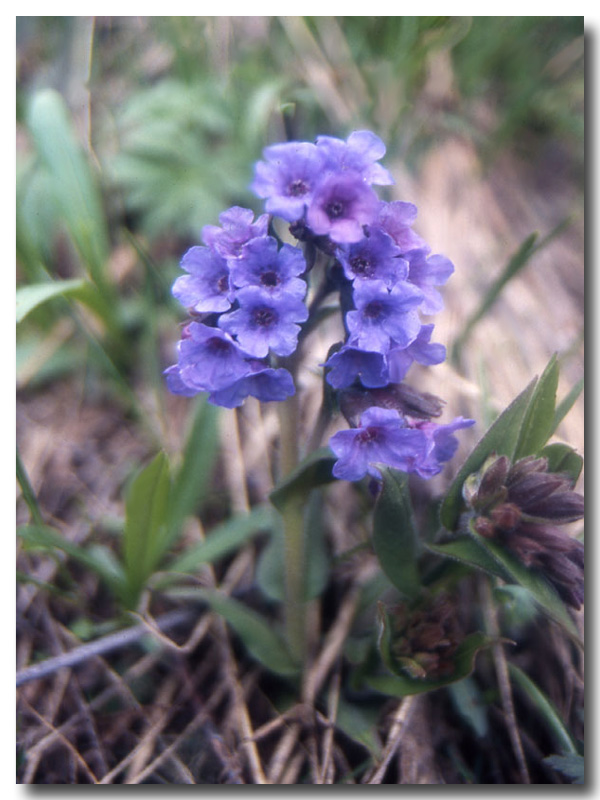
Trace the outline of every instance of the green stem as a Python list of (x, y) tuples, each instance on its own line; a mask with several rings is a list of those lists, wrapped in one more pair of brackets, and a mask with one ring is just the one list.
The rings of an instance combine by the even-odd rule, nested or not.
[[(286, 596), (286, 626), (287, 640), (293, 658), (299, 662), (303, 661), (305, 637), (304, 578), (304, 518), (301, 498), (292, 497), (285, 505), (281, 512), (284, 526), (284, 569)], [(278, 405), (280, 425), (280, 468), (282, 477), (291, 474), (298, 462), (298, 423), (299, 417), (297, 395)]]

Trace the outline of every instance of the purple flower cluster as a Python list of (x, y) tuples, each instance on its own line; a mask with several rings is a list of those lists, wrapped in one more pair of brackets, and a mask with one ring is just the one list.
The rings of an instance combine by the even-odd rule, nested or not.
[(378, 463), (427, 477), (437, 474), (459, 445), (453, 432), (474, 423), (461, 417), (446, 425), (438, 425), (424, 409), (437, 407), (435, 403), (395, 404), (388, 398), (409, 395), (395, 391), (414, 362), (426, 365), (440, 364), (445, 358), (445, 346), (431, 341), (433, 326), (420, 318), (442, 310), (442, 299), (436, 287), (445, 284), (455, 268), (445, 256), (432, 254), (429, 245), (412, 230), (418, 211), (412, 203), (380, 201), (372, 186), (393, 184), (391, 175), (379, 162), (387, 150), (379, 137), (368, 131), (355, 131), (345, 140), (322, 135), (313, 142), (289, 142), (268, 146), (256, 166), (251, 190), (265, 201), (266, 213), (255, 221), (251, 210), (234, 207), (220, 215), (221, 226), (206, 226), (203, 231), (204, 246), (191, 248), (180, 263), (186, 274), (176, 280), (172, 293), (194, 316), (178, 346), (178, 363), (165, 371), (171, 391), (189, 396), (205, 390), (213, 403), (234, 408), (249, 394), (263, 401), (281, 400), (294, 393), (293, 377), (272, 359), (291, 355), (297, 347), (300, 325), (309, 318), (305, 299), (309, 272), (301, 250), (267, 235), (269, 214), (290, 222), (290, 232), (301, 242), (328, 257), (326, 286), (339, 290), (347, 338), (333, 349), (325, 364), (327, 382), (340, 396), (359, 390), (369, 398), (360, 417), (348, 418), (352, 429), (335, 433), (329, 444), (338, 459), (333, 472), (339, 478), (356, 481), (368, 474), (379, 476)]
[(179, 277), (172, 287), (173, 294), (194, 318), (184, 329), (182, 338), (178, 345), (178, 362), (165, 371), (168, 388), (174, 393), (189, 396), (208, 391), (210, 403), (231, 408), (241, 405), (247, 396), (253, 396), (264, 402), (283, 400), (295, 392), (292, 376), (286, 369), (273, 367), (270, 355), (288, 356), (296, 349), (300, 325), (309, 315), (303, 300), (308, 286), (301, 277), (306, 268), (302, 251), (288, 244), (278, 247), (278, 242), (267, 234), (268, 215), (263, 215), (255, 221), (252, 210), (234, 207), (220, 215), (221, 227), (206, 225), (202, 235), (205, 246), (193, 246), (183, 257), (181, 265), (187, 274)]

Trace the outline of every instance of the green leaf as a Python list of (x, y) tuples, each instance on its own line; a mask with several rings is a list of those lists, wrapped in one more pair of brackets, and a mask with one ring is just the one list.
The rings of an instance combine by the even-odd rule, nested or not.
[(28, 124), (38, 155), (51, 180), (51, 192), (77, 249), (86, 264), (95, 283), (103, 288), (107, 288), (104, 271), (109, 251), (109, 239), (99, 191), (88, 162), (75, 136), (65, 102), (56, 91), (47, 89), (40, 92), (34, 96), (29, 109)]
[(261, 506), (253, 509), (250, 513), (236, 516), (211, 531), (204, 541), (193, 547), (188, 548), (183, 554), (166, 567), (166, 571), (177, 573), (193, 573), (203, 564), (216, 562), (244, 544), (259, 532), (272, 529), (274, 525), (274, 511), (268, 506)]
[(383, 694), (398, 697), (423, 693), (447, 686), (470, 675), (474, 668), (476, 655), (479, 650), (492, 645), (494, 641), (481, 632), (477, 632), (468, 636), (458, 647), (454, 655), (456, 667), (453, 673), (442, 678), (434, 679), (412, 677), (399, 671), (393, 675), (375, 675), (366, 677), (366, 683), (370, 688)]
[(381, 703), (364, 703), (350, 702), (340, 697), (335, 725), (353, 740), (363, 745), (378, 761), (381, 757), (381, 743), (376, 731), (381, 714)]
[(574, 485), (579, 478), (583, 467), (583, 459), (574, 449), (567, 445), (562, 443), (552, 443), (541, 450), (540, 455), (548, 459), (548, 471), (554, 473), (564, 473), (570, 477)]
[(554, 420), (559, 371), (556, 355), (554, 355), (537, 382), (522, 423), (518, 441), (513, 458), (515, 460), (531, 455), (537, 455), (547, 441), (554, 429)]
[(389, 469), (382, 470), (383, 486), (375, 507), (373, 526), (373, 547), (383, 571), (398, 590), (409, 598), (415, 597), (419, 592), (421, 583), (417, 560), (419, 553), (418, 535), (414, 525), (413, 515), (408, 486), (408, 476), (404, 473)]
[(481, 570), (488, 574), (499, 577), (504, 580), (509, 579), (509, 575), (493, 557), (477, 542), (473, 538), (462, 537), (446, 543), (434, 545), (426, 545), (427, 549), (441, 556), (455, 560), (462, 563)]
[(442, 524), (449, 530), (454, 530), (458, 521), (463, 502), (462, 497), (462, 488), (467, 477), (480, 469), (489, 455), (493, 453), (500, 455), (505, 455), (512, 459), (518, 442), (522, 422), (536, 384), (535, 378), (527, 387), (498, 417), (475, 447), (464, 463), (448, 490), (440, 508), (440, 516)]
[(264, 666), (271, 671), (286, 676), (294, 676), (298, 674), (299, 668), (292, 658), (284, 641), (273, 628), (274, 623), (236, 600), (215, 590), (197, 589), (197, 593), (214, 611), (225, 619), (244, 643), (250, 653)]
[(167, 545), (166, 533), (168, 505), (171, 481), (168, 459), (161, 451), (145, 468), (141, 470), (132, 482), (127, 493), (125, 522), (123, 538), (123, 557), (130, 593), (130, 603), (135, 605), (141, 590), (164, 554)]
[(524, 587), (530, 592), (540, 609), (561, 626), (579, 646), (582, 646), (577, 629), (570, 615), (555, 589), (540, 573), (525, 566), (499, 544), (476, 533), (470, 521), (469, 529), (472, 536), (497, 562), (506, 573), (509, 580)]
[(477, 324), (487, 313), (497, 300), (506, 284), (522, 270), (536, 250), (536, 242), (539, 234), (535, 232), (527, 237), (510, 259), (497, 279), (489, 288), (480, 305), (467, 321), (463, 330), (453, 346), (451, 357), (454, 364), (458, 363), (465, 344)]
[(70, 294), (82, 289), (86, 283), (83, 279), (71, 279), (73, 280), (51, 281), (18, 287), (16, 291), (16, 322), (21, 323), (31, 311), (38, 306), (53, 298)]
[(566, 727), (556, 707), (540, 688), (518, 667), (514, 664), (509, 662), (508, 666), (511, 679), (527, 696), (543, 718), (546, 725), (545, 729), (549, 731), (564, 755), (571, 754), (577, 754), (576, 742)]
[(552, 432), (555, 432), (559, 425), (566, 416), (573, 406), (584, 388), (584, 380), (582, 377), (573, 387), (564, 399), (560, 402), (555, 411), (553, 428)]
[(275, 507), (281, 510), (292, 497), (305, 497), (312, 489), (335, 480), (331, 472), (336, 460), (329, 449), (325, 447), (313, 452), (300, 463), (292, 473), (271, 492), (270, 499)]
[(184, 519), (201, 508), (209, 489), (219, 444), (218, 423), (219, 409), (200, 398), (198, 403), (191, 431), (188, 436), (182, 463), (175, 475), (169, 509), (169, 525), (171, 541), (177, 537)]
[(552, 755), (543, 759), (544, 763), (549, 765), (564, 775), (572, 780), (572, 784), (585, 784), (584, 757), (575, 753), (567, 755)]
[(121, 566), (115, 559), (107, 558), (103, 548), (96, 546), (87, 549), (67, 539), (58, 531), (50, 526), (33, 524), (17, 527), (17, 534), (27, 546), (33, 548), (58, 549), (102, 578), (108, 587), (117, 596), (121, 598), (125, 584), (125, 575)]
[(459, 714), (464, 718), (479, 738), (485, 737), (489, 731), (487, 715), (487, 706), (483, 697), (482, 693), (474, 680), (469, 677), (465, 678), (450, 685), (448, 689), (454, 705)]

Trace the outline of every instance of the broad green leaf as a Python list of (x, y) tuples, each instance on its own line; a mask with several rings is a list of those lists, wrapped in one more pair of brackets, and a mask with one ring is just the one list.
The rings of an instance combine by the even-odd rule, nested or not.
[(566, 727), (556, 707), (540, 688), (518, 667), (514, 664), (509, 662), (508, 666), (511, 679), (526, 694), (546, 723), (546, 729), (550, 732), (564, 755), (571, 754), (577, 754), (576, 742)]
[(584, 380), (582, 377), (573, 387), (567, 395), (558, 405), (555, 411), (553, 428), (552, 432), (555, 432), (559, 425), (566, 416), (573, 406), (584, 388)]
[(247, 514), (233, 517), (210, 532), (204, 541), (190, 548), (165, 568), (167, 572), (180, 573), (190, 573), (196, 571), (201, 564), (212, 563), (224, 557), (244, 544), (259, 532), (272, 529), (274, 524), (274, 511), (268, 506), (259, 506)]
[(569, 476), (575, 485), (579, 478), (583, 465), (583, 459), (574, 449), (567, 445), (562, 443), (552, 443), (541, 450), (540, 455), (548, 459), (548, 471), (554, 473), (563, 473)]
[(117, 596), (121, 597), (125, 583), (125, 575), (119, 563), (114, 559), (107, 558), (101, 547), (95, 547), (85, 548), (67, 539), (58, 531), (50, 526), (33, 524), (17, 527), (17, 534), (28, 547), (55, 549), (62, 551), (71, 558), (97, 574)]
[(585, 784), (584, 756), (575, 753), (567, 755), (552, 755), (543, 759), (544, 763), (549, 765), (564, 775), (572, 780), (572, 784)]
[(417, 560), (419, 553), (418, 535), (415, 528), (408, 486), (408, 476), (404, 473), (389, 469), (382, 470), (383, 486), (375, 507), (373, 526), (373, 547), (383, 571), (398, 590), (407, 597), (412, 598), (418, 594), (421, 584)]
[(538, 571), (527, 568), (502, 546), (496, 542), (478, 535), (470, 524), (470, 533), (474, 538), (497, 562), (506, 573), (510, 582), (514, 582), (526, 588), (531, 594), (539, 607), (551, 618), (562, 626), (566, 630), (576, 643), (582, 646), (577, 630), (570, 615), (555, 589)]
[(537, 455), (553, 432), (557, 389), (559, 376), (559, 369), (556, 355), (554, 355), (537, 382), (522, 423), (518, 441), (513, 458), (515, 460), (531, 455)]
[(174, 478), (169, 510), (169, 521), (170, 535), (172, 539), (176, 537), (185, 518), (201, 508), (207, 494), (213, 474), (214, 466), (219, 444), (218, 421), (219, 409), (200, 398), (198, 403), (191, 431), (188, 436), (182, 463)]
[(370, 688), (383, 694), (399, 697), (427, 692), (446, 686), (467, 677), (473, 671), (477, 652), (483, 648), (490, 646), (495, 642), (480, 631), (470, 635), (461, 643), (455, 652), (454, 656), (456, 667), (453, 673), (442, 678), (434, 679), (412, 677), (408, 674), (380, 675), (368, 676), (365, 681)]
[(310, 490), (317, 487), (335, 480), (331, 471), (336, 460), (329, 449), (324, 447), (313, 452), (299, 464), (297, 468), (285, 479), (274, 488), (270, 495), (270, 499), (275, 507), (281, 510), (292, 497), (306, 497)]
[(501, 566), (481, 545), (472, 538), (462, 537), (446, 543), (434, 545), (426, 545), (427, 549), (435, 553), (444, 557), (449, 558), (478, 569), (506, 580), (510, 577), (508, 574)]
[(80, 290), (84, 287), (86, 282), (82, 279), (71, 279), (73, 280), (51, 281), (18, 287), (16, 291), (16, 322), (19, 323), (36, 307), (55, 297), (68, 295)]
[(527, 387), (499, 416), (484, 435), (467, 458), (448, 490), (441, 506), (440, 515), (442, 524), (449, 530), (454, 530), (458, 521), (463, 502), (462, 497), (462, 488), (467, 477), (481, 468), (488, 456), (494, 453), (507, 456), (512, 459), (519, 437), (522, 422), (537, 381), (533, 380)]
[(126, 512), (123, 539), (123, 559), (130, 591), (130, 601), (134, 605), (142, 588), (158, 564), (168, 545), (166, 539), (167, 514), (171, 480), (168, 459), (162, 451), (135, 477), (129, 488), (126, 499)]
[(273, 628), (273, 623), (258, 613), (232, 598), (215, 590), (198, 589), (197, 593), (214, 611), (225, 619), (244, 643), (250, 653), (264, 666), (271, 671), (286, 676), (293, 676), (298, 674), (299, 668), (292, 658), (284, 641)]

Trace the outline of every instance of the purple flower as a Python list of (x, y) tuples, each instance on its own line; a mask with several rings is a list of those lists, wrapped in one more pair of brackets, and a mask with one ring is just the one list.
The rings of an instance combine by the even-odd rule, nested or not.
[(388, 287), (393, 285), (399, 280), (405, 279), (408, 274), (408, 263), (400, 258), (401, 250), (394, 243), (390, 236), (377, 229), (372, 229), (369, 236), (363, 238), (357, 243), (340, 247), (338, 251), (338, 258), (344, 269), (346, 276), (349, 280), (370, 280), (374, 279), (383, 280)]
[(176, 364), (169, 367), (163, 373), (165, 376), (168, 389), (174, 394), (190, 397), (194, 396), (199, 393), (200, 390), (194, 389), (183, 382), (180, 371), (180, 367)]
[(303, 142), (290, 142), (271, 146), (264, 149), (263, 154), (266, 160), (258, 162), (255, 166), (255, 177), (250, 189), (258, 196), (266, 199), (265, 209), (270, 213), (277, 215), (290, 222), (294, 222), (302, 217), (306, 206), (311, 200), (315, 187), (323, 175), (323, 157), (314, 144)]
[(414, 361), (423, 365), (432, 365), (442, 363), (446, 357), (446, 349), (443, 344), (429, 342), (434, 328), (434, 324), (422, 325), (422, 326), (415, 340), (405, 348), (397, 347), (391, 348), (387, 355), (390, 382), (399, 383), (403, 380), (409, 368)]
[(330, 368), (326, 377), (327, 382), (336, 389), (346, 388), (354, 383), (356, 379), (360, 377), (363, 386), (370, 388), (387, 386), (389, 379), (385, 357), (382, 353), (364, 350), (346, 345), (328, 359), (325, 366)]
[(224, 258), (238, 258), (245, 243), (256, 237), (266, 236), (268, 224), (268, 214), (263, 214), (253, 224), (254, 214), (252, 210), (235, 206), (223, 212), (218, 216), (222, 227), (211, 225), (204, 226), (202, 233), (203, 242)]
[(389, 203), (381, 201), (378, 208), (378, 214), (373, 226), (380, 229), (390, 235), (403, 254), (414, 249), (428, 249), (425, 241), (412, 230), (412, 226), (417, 216), (417, 207), (411, 203), (398, 201)]
[(219, 390), (246, 375), (251, 370), (240, 347), (222, 330), (193, 322), (186, 328), (184, 337), (178, 344), (178, 361), (177, 365), (178, 375), (172, 367), (166, 372), (170, 385), (181, 390), (175, 393), (182, 393), (181, 384), (194, 392)]
[(363, 180), (360, 174), (355, 172), (327, 175), (316, 189), (311, 203), (308, 208), (306, 219), (311, 230), (318, 235), (328, 235), (335, 243), (349, 243), (358, 242), (364, 235), (363, 226), (372, 222), (376, 213), (378, 199), (373, 191)]
[(257, 358), (265, 357), (270, 349), (275, 353), (282, 356), (289, 355), (295, 350), (300, 329), (298, 323), (306, 321), (308, 314), (307, 308), (299, 298), (293, 295), (283, 294), (276, 297), (255, 286), (248, 286), (239, 290), (237, 297), (241, 308), (220, 317), (218, 323), (221, 328), (231, 334), (236, 336), (239, 343), (246, 353)]
[(352, 132), (346, 141), (337, 138), (326, 136), (319, 136), (316, 142), (319, 150), (325, 155), (327, 168), (338, 173), (349, 171), (359, 173), (364, 181), (369, 184), (390, 185), (395, 183), (389, 171), (376, 162), (385, 155), (386, 148), (382, 140), (373, 133), (365, 130)]
[(261, 402), (282, 401), (296, 392), (291, 374), (283, 368), (274, 369), (259, 361), (252, 360), (248, 362), (251, 370), (249, 374), (225, 388), (210, 394), (208, 399), (213, 404), (229, 408), (233, 408), (241, 405), (247, 396), (253, 396)]
[(190, 274), (181, 276), (173, 283), (172, 294), (183, 306), (197, 312), (222, 312), (230, 308), (233, 298), (233, 288), (230, 282), (229, 268), (225, 259), (207, 247), (195, 246), (186, 252), (181, 262), (181, 267)]
[(404, 256), (409, 263), (409, 270), (408, 281), (421, 289), (424, 296), (424, 301), (420, 311), (425, 314), (434, 314), (442, 310), (444, 306), (442, 296), (433, 286), (445, 284), (448, 279), (454, 271), (454, 267), (450, 260), (442, 255), (434, 255), (428, 256), (428, 250), (421, 249), (411, 251)]
[(407, 427), (403, 419), (396, 410), (373, 407), (362, 413), (360, 427), (348, 430), (340, 431), (332, 436), (329, 443), (331, 449), (338, 459), (333, 468), (334, 476), (343, 480), (356, 481), (364, 477), (367, 473), (381, 480), (381, 474), (374, 464), (379, 463), (404, 471), (412, 471), (413, 464), (421, 460), (425, 455), (426, 439), (424, 432)]
[(469, 427), (475, 424), (474, 420), (459, 417), (447, 424), (440, 424), (429, 421), (415, 423), (415, 429), (424, 433), (427, 439), (427, 448), (424, 458), (416, 463), (413, 471), (425, 478), (433, 477), (441, 471), (443, 463), (449, 461), (454, 455), (458, 446), (458, 441), (453, 434), (457, 430)]
[(408, 346), (417, 336), (421, 327), (418, 315), (415, 309), (421, 304), (423, 297), (420, 291), (407, 282), (399, 282), (389, 292), (383, 280), (355, 282), (354, 287), (354, 299), (356, 310), (349, 311), (345, 317), (349, 331), (349, 344), (364, 350), (387, 353), (388, 349), (395, 344), (404, 347)]
[(306, 283), (297, 277), (305, 271), (306, 265), (302, 251), (288, 244), (284, 244), (279, 251), (275, 239), (271, 237), (261, 237), (251, 241), (244, 248), (242, 257), (235, 262), (231, 262), (231, 280), (236, 287), (255, 286), (261, 287), (268, 294), (277, 294), (284, 292), (303, 300), (306, 293)]

